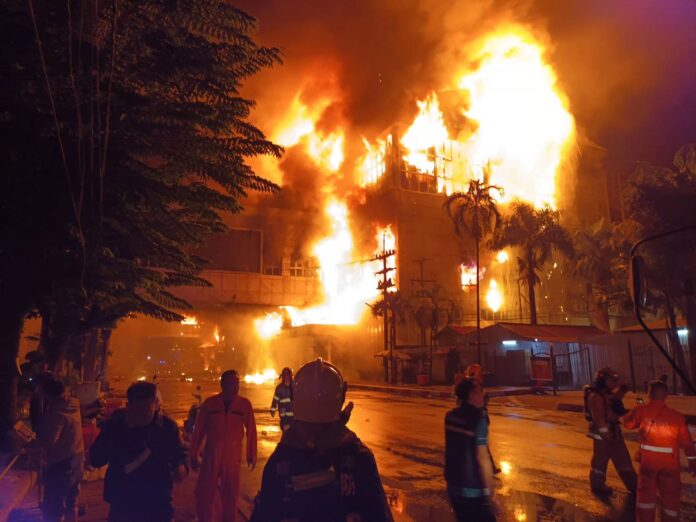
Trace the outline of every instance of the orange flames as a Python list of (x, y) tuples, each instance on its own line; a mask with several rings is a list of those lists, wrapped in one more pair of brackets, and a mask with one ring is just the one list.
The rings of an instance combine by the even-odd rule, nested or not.
[[(485, 170), (490, 175), (488, 182), (504, 187), (504, 201), (518, 198), (538, 206), (555, 206), (555, 177), (574, 144), (575, 132), (574, 120), (568, 109), (565, 97), (558, 87), (555, 73), (545, 60), (543, 47), (527, 32), (509, 29), (486, 38), (471, 58), (478, 65), (477, 69), (457, 75), (456, 88), (468, 93), (468, 107), (461, 110), (463, 116), (477, 126), (473, 132), (454, 135), (447, 129), (437, 93), (431, 93), (425, 100), (417, 101), (418, 113), (400, 142), (405, 150), (403, 160), (422, 174), (437, 175), (437, 191), (447, 193), (461, 189), (471, 178), (482, 178)], [(359, 164), (364, 184), (374, 183), (380, 177), (365, 173), (367, 157), (375, 157), (374, 147), (366, 143), (367, 155)]]

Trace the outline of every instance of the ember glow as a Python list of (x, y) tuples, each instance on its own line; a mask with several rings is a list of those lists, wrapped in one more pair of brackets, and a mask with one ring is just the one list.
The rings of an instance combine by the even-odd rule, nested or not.
[(261, 339), (266, 340), (273, 338), (281, 331), (283, 324), (283, 318), (281, 314), (277, 312), (273, 312), (261, 318), (257, 318), (254, 322), (255, 331)]
[(509, 255), (507, 251), (503, 250), (502, 250), (497, 253), (496, 258), (497, 262), (502, 264), (507, 262), (509, 259)]
[(253, 384), (260, 385), (268, 383), (273, 383), (279, 377), (275, 369), (267, 368), (260, 372), (250, 374), (246, 374), (243, 379), (245, 383), (249, 384)]

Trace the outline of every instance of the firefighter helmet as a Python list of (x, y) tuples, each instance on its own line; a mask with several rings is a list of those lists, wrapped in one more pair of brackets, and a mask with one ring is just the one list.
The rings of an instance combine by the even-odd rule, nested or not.
[(607, 384), (607, 380), (612, 379), (619, 379), (619, 374), (609, 367), (605, 367), (600, 369), (596, 372), (595, 379), (595, 385), (600, 388), (604, 388)]
[(319, 358), (302, 366), (295, 375), (294, 384), (293, 412), (295, 420), (316, 423), (327, 423), (339, 420), (347, 386), (339, 370), (331, 364)]
[(281, 372), (279, 378), (282, 379), (286, 374), (290, 374), (289, 375), (292, 380), (293, 373), (292, 370), (288, 367), (284, 367)]

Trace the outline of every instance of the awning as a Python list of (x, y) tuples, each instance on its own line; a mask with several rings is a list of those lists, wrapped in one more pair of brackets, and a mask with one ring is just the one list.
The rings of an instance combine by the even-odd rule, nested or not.
[(527, 340), (532, 341), (536, 340), (544, 342), (560, 342), (565, 343), (578, 342), (586, 338), (605, 335), (606, 333), (593, 326), (567, 325), (532, 325), (512, 323), (497, 323), (497, 325), (509, 331), (516, 340)]

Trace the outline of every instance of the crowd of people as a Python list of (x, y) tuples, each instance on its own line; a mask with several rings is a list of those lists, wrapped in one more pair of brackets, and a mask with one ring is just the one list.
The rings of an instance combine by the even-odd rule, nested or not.
[[(37, 433), (37, 444), (44, 448), (44, 493), (42, 508), (46, 521), (78, 520), (77, 500), (84, 466), (107, 467), (103, 495), (109, 506), (109, 522), (161, 522), (173, 520), (173, 484), (184, 480), (192, 470), (198, 471), (194, 493), (198, 522), (236, 521), (242, 461), (252, 470), (257, 466), (257, 433), (252, 403), (239, 394), (240, 380), (236, 370), (225, 371), (220, 377), (221, 392), (204, 400), (197, 386), (188, 448), (183, 441), (176, 423), (161, 411), (161, 397), (155, 382), (137, 382), (128, 387), (126, 407), (113, 412), (102, 425), (98, 436), (85, 455), (78, 400), (67, 396), (65, 385), (49, 376), (40, 381), (40, 406), (33, 407), (32, 426)], [(290, 368), (284, 368), (270, 407), (271, 416), (278, 414), (282, 437), (265, 466), (251, 517), (251, 522), (298, 521), (392, 521), (392, 515), (373, 454), (347, 425), (354, 403), (346, 403), (347, 384), (338, 368), (319, 358), (302, 366), (294, 376)], [(666, 405), (668, 389), (664, 381), (653, 381), (648, 388), (649, 403), (627, 410), (622, 402), (627, 389), (611, 368), (602, 368), (584, 393), (585, 413), (593, 446), (589, 475), (590, 491), (604, 499), (613, 493), (606, 483), (607, 466), (611, 460), (630, 495), (635, 495), (636, 518), (641, 522), (655, 519), (658, 498), (662, 504), (662, 520), (678, 520), (680, 504), (680, 449), (685, 452), (691, 473), (696, 475), (696, 452), (683, 415)], [(457, 405), (445, 415), (445, 480), (452, 509), (458, 521), (495, 521), (501, 510), (495, 493), (494, 475), (498, 470), (489, 449), (489, 418), (480, 365), (473, 365), (457, 374), (454, 392)], [(622, 429), (638, 430), (637, 474), (623, 438)]]

